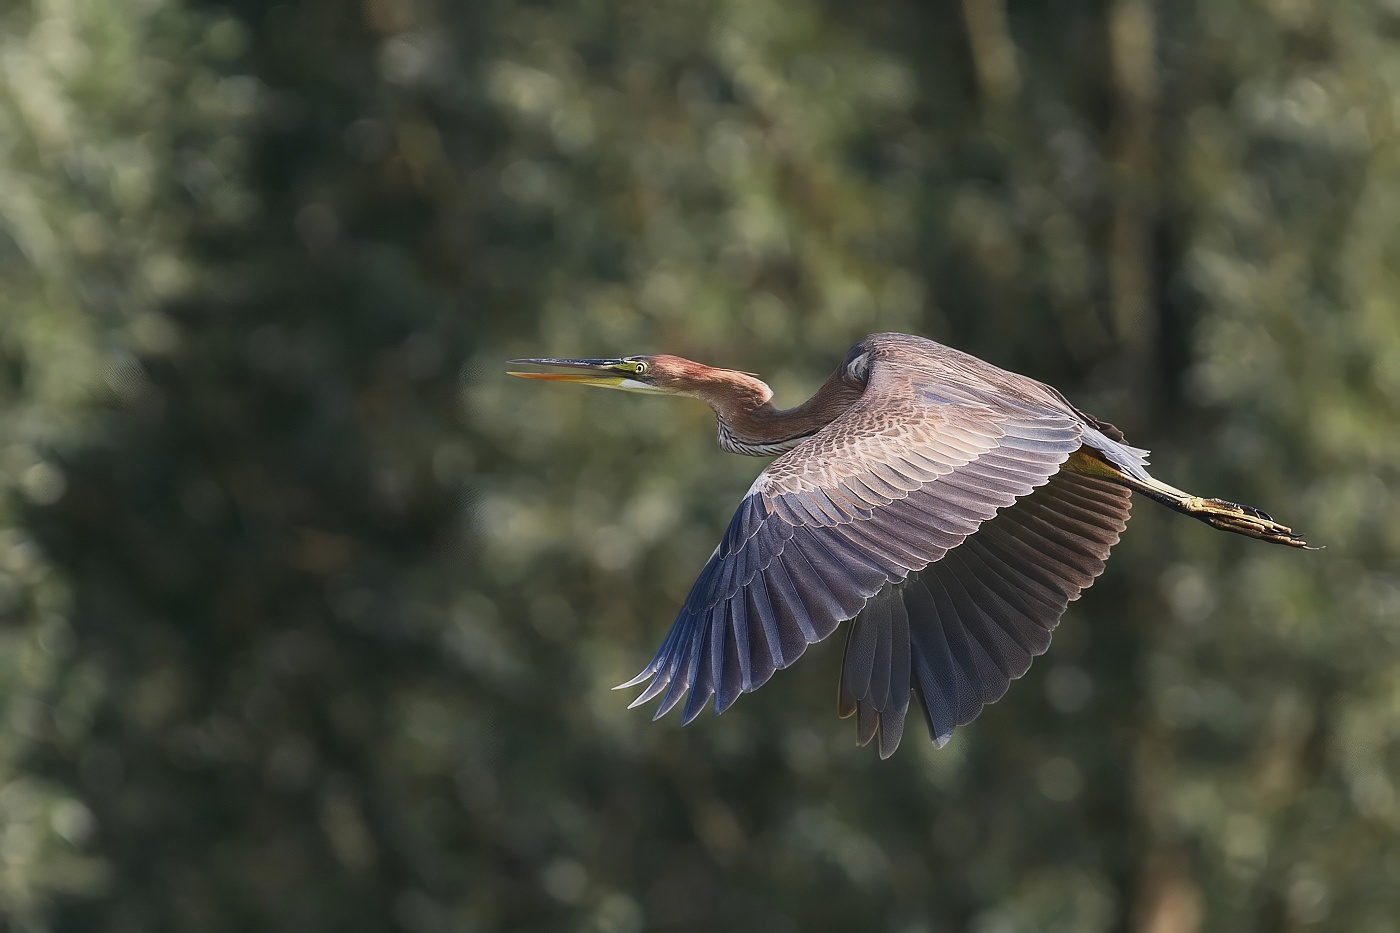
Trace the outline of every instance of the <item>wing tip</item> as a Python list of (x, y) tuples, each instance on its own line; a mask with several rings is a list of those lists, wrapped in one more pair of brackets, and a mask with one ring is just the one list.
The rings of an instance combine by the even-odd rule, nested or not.
[(682, 727), (687, 726), (700, 716), (708, 704), (705, 702), (696, 703), (692, 706), (691, 702), (687, 702), (686, 706), (683, 712), (681, 722)]
[(654, 676), (655, 671), (644, 670), (629, 680), (609, 688), (613, 691), (621, 690), (636, 687)]

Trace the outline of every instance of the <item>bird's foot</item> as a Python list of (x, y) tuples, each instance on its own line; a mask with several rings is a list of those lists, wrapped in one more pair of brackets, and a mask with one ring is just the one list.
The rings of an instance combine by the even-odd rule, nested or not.
[(1273, 520), (1271, 516), (1259, 509), (1215, 498), (1189, 497), (1183, 504), (1187, 513), (1215, 528), (1278, 544), (1307, 549), (1315, 549), (1306, 544), (1302, 536), (1291, 529)]

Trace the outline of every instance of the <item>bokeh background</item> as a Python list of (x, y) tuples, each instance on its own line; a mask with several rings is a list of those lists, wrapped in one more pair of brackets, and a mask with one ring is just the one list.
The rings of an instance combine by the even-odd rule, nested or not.
[[(1400, 5), (1390, 0), (575, 0), (227, 0), (0, 0), (0, 929), (20, 931), (978, 931), (1400, 930)], [(1216, 533), (1144, 502), (1101, 581), (1068, 612), (1051, 650), (1003, 700), (936, 752), (916, 722), (895, 758), (881, 763), (834, 714), (839, 645), (822, 645), (721, 718), (654, 723), (609, 689), (646, 663), (760, 462), (719, 453), (703, 406), (506, 380), (506, 357), (670, 352), (765, 375), (786, 404), (805, 398), (863, 334), (918, 332), (1049, 382), (1156, 453), (1157, 474), (1190, 490), (1262, 505), (1327, 549), (1307, 554)]]

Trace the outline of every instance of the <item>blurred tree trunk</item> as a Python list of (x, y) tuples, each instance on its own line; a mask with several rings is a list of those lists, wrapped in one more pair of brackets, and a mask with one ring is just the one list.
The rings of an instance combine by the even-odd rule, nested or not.
[(1114, 108), (1110, 155), (1113, 177), (1113, 212), (1107, 261), (1114, 328), (1135, 398), (1150, 406), (1161, 396), (1164, 381), (1158, 349), (1159, 319), (1156, 298), (1159, 259), (1156, 255), (1155, 231), (1158, 220), (1158, 119), (1157, 39), (1152, 0), (1112, 0), (1107, 14)]

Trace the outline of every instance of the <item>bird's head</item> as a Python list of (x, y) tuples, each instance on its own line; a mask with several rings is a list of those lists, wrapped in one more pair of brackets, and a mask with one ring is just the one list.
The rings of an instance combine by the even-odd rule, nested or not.
[(660, 371), (656, 363), (657, 357), (635, 356), (613, 359), (526, 358), (510, 360), (510, 364), (522, 364), (559, 369), (574, 370), (570, 372), (524, 372), (510, 371), (509, 375), (530, 379), (586, 385), (646, 393), (668, 393), (672, 392), (659, 377)]
[(578, 384), (654, 394), (682, 395), (709, 399), (715, 395), (753, 394), (765, 400), (771, 393), (765, 385), (750, 374), (712, 367), (671, 355), (659, 354), (610, 359), (531, 358), (510, 360), (509, 363), (572, 370), (568, 372), (508, 372), (515, 377)]

